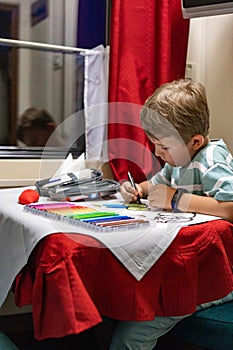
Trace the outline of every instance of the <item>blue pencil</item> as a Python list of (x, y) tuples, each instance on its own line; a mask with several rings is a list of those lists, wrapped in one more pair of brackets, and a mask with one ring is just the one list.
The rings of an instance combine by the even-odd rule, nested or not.
[(81, 220), (81, 221), (89, 223), (95, 223), (102, 222), (122, 220), (130, 219), (134, 219), (134, 218), (127, 216), (119, 216), (121, 215), (117, 216), (102, 217), (98, 218), (86, 219)]

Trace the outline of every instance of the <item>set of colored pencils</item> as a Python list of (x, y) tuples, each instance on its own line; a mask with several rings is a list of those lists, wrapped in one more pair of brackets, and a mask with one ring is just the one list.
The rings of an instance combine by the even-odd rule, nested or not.
[(110, 231), (118, 229), (127, 229), (135, 227), (139, 227), (142, 225), (149, 224), (148, 220), (141, 219), (137, 219), (131, 216), (125, 215), (120, 215), (119, 213), (112, 211), (105, 211), (97, 210), (93, 208), (86, 206), (81, 205), (77, 205), (73, 203), (61, 202), (56, 203), (46, 204), (31, 204), (25, 206), (25, 210), (34, 214), (41, 215), (47, 218), (58, 220), (77, 226), (82, 226), (97, 231)]

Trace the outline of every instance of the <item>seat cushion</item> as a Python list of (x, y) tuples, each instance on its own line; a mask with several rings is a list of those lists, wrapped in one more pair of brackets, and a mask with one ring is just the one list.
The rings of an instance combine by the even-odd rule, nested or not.
[(214, 350), (233, 350), (233, 301), (216, 306), (213, 306), (206, 309), (197, 311), (192, 315), (183, 320), (176, 325), (172, 331), (172, 334), (181, 338), (185, 341), (189, 343), (209, 349)]
[(0, 349), (3, 350), (19, 350), (13, 342), (9, 339), (7, 335), (6, 335), (2, 332), (0, 330)]

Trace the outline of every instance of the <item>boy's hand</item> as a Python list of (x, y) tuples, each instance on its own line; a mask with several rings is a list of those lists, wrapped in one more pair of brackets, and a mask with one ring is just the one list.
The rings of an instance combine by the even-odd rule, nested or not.
[(121, 185), (120, 190), (121, 194), (124, 200), (128, 203), (132, 202), (136, 202), (138, 197), (138, 193), (141, 198), (143, 193), (141, 186), (140, 188), (140, 185), (136, 184), (137, 190), (134, 189), (129, 181), (126, 181)]
[(158, 184), (151, 187), (151, 188), (148, 195), (149, 205), (152, 207), (157, 207), (165, 209), (170, 210), (172, 209), (171, 204), (172, 198), (176, 191), (176, 189), (162, 184)]

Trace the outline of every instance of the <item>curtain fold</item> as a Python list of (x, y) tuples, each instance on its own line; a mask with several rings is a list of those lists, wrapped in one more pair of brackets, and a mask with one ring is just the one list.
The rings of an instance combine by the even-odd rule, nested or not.
[(104, 48), (102, 44), (83, 54), (85, 56), (84, 71), (84, 106), (85, 124), (86, 158), (88, 160), (97, 160), (103, 162), (104, 160), (104, 149), (106, 145), (105, 139), (106, 135), (107, 117), (108, 87), (108, 78), (109, 56), (109, 47)]
[[(77, 27), (77, 47), (91, 50), (83, 54), (77, 55), (77, 112), (73, 119), (73, 131), (78, 130), (79, 137), (75, 143), (74, 146), (85, 152), (86, 160), (97, 159), (104, 162), (103, 150), (104, 144), (104, 138), (106, 138), (107, 113), (105, 104), (108, 102), (108, 71), (109, 47), (104, 47), (106, 43), (106, 0), (78, 0)], [(73, 134), (70, 130), (68, 134)]]
[(184, 77), (188, 41), (189, 21), (182, 18), (181, 4), (180, 0), (142, 0), (138, 1), (128, 0), (113, 0), (112, 5), (110, 36), (110, 60), (109, 83), (109, 102), (116, 102), (109, 112), (108, 143), (109, 162), (114, 176), (117, 180), (125, 179), (129, 168), (137, 182), (143, 181), (160, 169), (161, 163), (153, 154), (154, 148), (141, 128), (139, 118), (140, 108), (157, 87), (165, 82)]

